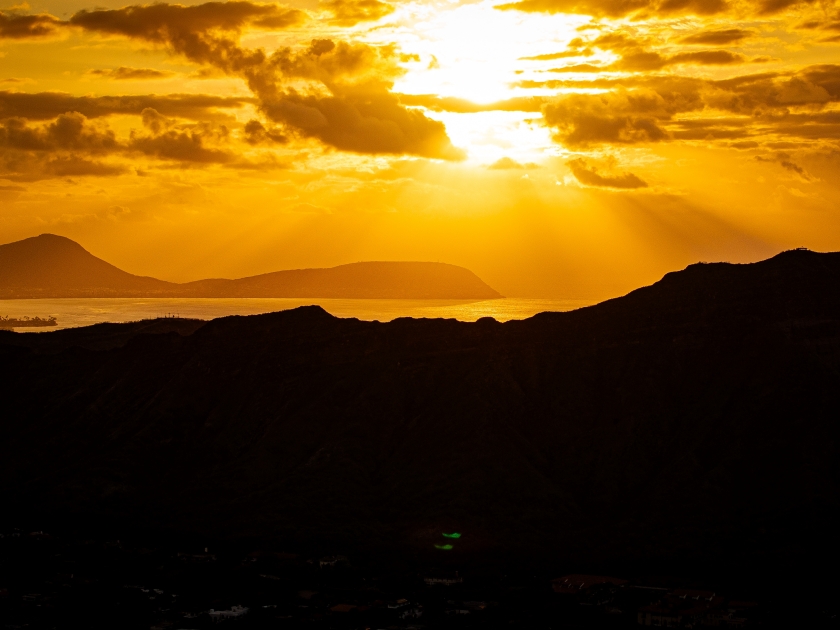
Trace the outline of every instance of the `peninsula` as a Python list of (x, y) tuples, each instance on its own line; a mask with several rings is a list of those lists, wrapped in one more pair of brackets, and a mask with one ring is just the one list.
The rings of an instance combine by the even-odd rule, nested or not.
[(135, 297), (245, 298), (482, 299), (493, 299), (503, 297), (468, 269), (455, 265), (433, 262), (359, 262), (328, 268), (286, 270), (236, 279), (207, 279), (184, 283), (173, 283), (150, 277), (131, 274), (93, 255), (71, 239), (51, 234), (42, 235), (0, 246), (0, 299)]

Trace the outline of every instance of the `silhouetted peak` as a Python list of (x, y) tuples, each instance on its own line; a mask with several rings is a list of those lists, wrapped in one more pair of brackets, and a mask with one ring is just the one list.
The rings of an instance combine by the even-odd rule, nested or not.
[(283, 322), (298, 321), (324, 321), (337, 319), (318, 305), (306, 305), (284, 310), (246, 317), (253, 317), (264, 320), (271, 320), (276, 319)]
[(319, 305), (306, 305), (280, 312), (276, 314), (288, 319), (317, 320), (334, 320), (336, 318)]
[(232, 331), (250, 331), (257, 330), (268, 331), (276, 329), (292, 330), (328, 322), (339, 320), (318, 305), (309, 305), (286, 310), (248, 316), (236, 315), (214, 319), (205, 326), (202, 333), (208, 335), (225, 335)]
[(820, 253), (816, 252), (805, 247), (799, 247), (790, 250), (786, 250), (779, 253), (776, 257), (788, 256), (793, 255), (811, 255)]
[(68, 252), (73, 251), (80, 253), (89, 253), (80, 244), (73, 240), (63, 236), (50, 233), (44, 233), (37, 236), (21, 240), (14, 243), (6, 244), (12, 246), (17, 246), (21, 248), (36, 248), (40, 250), (49, 249)]
[[(35, 237), (32, 237), (32, 239), (36, 239), (47, 242), (48, 241), (69, 243), (81, 248), (81, 245), (71, 239), (67, 237), (55, 234), (49, 233), (43, 233)], [(31, 240), (29, 239), (23, 239), (26, 240)]]

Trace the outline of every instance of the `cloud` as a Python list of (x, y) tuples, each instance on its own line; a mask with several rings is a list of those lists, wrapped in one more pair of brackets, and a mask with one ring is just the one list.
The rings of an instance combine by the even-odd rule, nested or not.
[(816, 5), (816, 0), (752, 0), (742, 3), (725, 0), (521, 0), (517, 2), (498, 5), (494, 8), (502, 10), (516, 10), (526, 12), (579, 14), (597, 17), (618, 18), (632, 16), (647, 18), (652, 16), (663, 17), (675, 15), (694, 15), (705, 16), (721, 14), (729, 12), (735, 13), (742, 12), (749, 15), (762, 16), (778, 13), (787, 9), (803, 5)]
[(115, 69), (98, 69), (90, 70), (87, 74), (96, 76), (109, 77), (118, 80), (142, 80), (163, 79), (175, 76), (175, 72), (163, 71), (147, 68), (119, 67)]
[(744, 55), (725, 50), (703, 50), (677, 53), (672, 55), (665, 55), (650, 49), (651, 39), (637, 39), (624, 32), (610, 32), (601, 35), (590, 42), (584, 43), (579, 38), (570, 42), (571, 54), (559, 53), (552, 55), (543, 55), (532, 59), (552, 59), (566, 57), (580, 57), (585, 53), (594, 54), (593, 49), (612, 52), (620, 55), (620, 59), (610, 64), (602, 65), (587, 63), (581, 63), (559, 67), (549, 71), (559, 73), (594, 73), (616, 71), (646, 72), (660, 70), (668, 66), (681, 65), (727, 65), (745, 63), (749, 60)]
[(237, 109), (254, 102), (253, 98), (211, 96), (207, 95), (178, 94), (157, 96), (153, 95), (119, 96), (75, 96), (58, 92), (27, 93), (0, 91), (0, 118), (17, 117), (32, 120), (49, 120), (68, 112), (77, 112), (83, 114), (87, 119), (119, 114), (140, 115), (144, 109), (152, 108), (166, 115), (194, 119), (204, 119), (218, 117), (217, 109)]
[(0, 123), (0, 177), (44, 178), (83, 175), (112, 175), (127, 172), (127, 167), (121, 164), (105, 163), (98, 158), (113, 156), (129, 157), (139, 153), (159, 160), (176, 161), (186, 164), (225, 164), (233, 161), (233, 156), (218, 147), (227, 143), (229, 133), (225, 126), (211, 123), (184, 124), (164, 116), (155, 110), (148, 108), (143, 110), (141, 118), (146, 131), (133, 130), (127, 140), (120, 140), (103, 121), (92, 121), (77, 112), (62, 114), (47, 124), (33, 125), (20, 118), (7, 118)]
[(53, 123), (40, 127), (29, 127), (24, 120), (17, 118), (6, 119), (0, 126), (0, 148), (27, 151), (78, 151), (88, 153), (103, 153), (112, 152), (118, 148), (118, 143), (112, 130), (98, 128), (90, 124), (84, 116), (75, 112), (60, 115)]
[(713, 117), (708, 119), (698, 118), (676, 120), (667, 126), (673, 140), (700, 140), (708, 142), (718, 140), (733, 140), (748, 137), (754, 133), (749, 124), (745, 124), (745, 120), (740, 117)]
[(76, 156), (61, 156), (48, 159), (38, 171), (43, 176), (59, 177), (86, 176), (112, 176), (126, 173), (129, 169), (125, 166), (99, 162)]
[[(376, 46), (316, 39), (304, 50), (281, 49), (269, 56), (260, 49), (245, 49), (238, 44), (237, 32), (245, 24), (265, 25), (268, 19), (275, 28), (292, 26), (303, 19), (302, 12), (273, 5), (257, 5), (247, 2), (229, 2), (224, 4), (212, 3), (189, 7), (165, 4), (76, 13), (69, 21), (74, 25), (97, 32), (116, 34), (161, 44), (195, 62), (210, 65), (228, 74), (243, 78), (259, 100), (261, 110), (269, 120), (285, 126), (290, 134), (315, 139), (340, 150), (376, 154), (407, 154), (451, 160), (464, 159), (465, 153), (453, 146), (442, 123), (428, 118), (422, 112), (405, 107), (391, 91), (395, 78), (404, 73), (396, 46)], [(303, 88), (300, 80), (312, 82)]]
[(724, 45), (738, 43), (754, 35), (754, 31), (737, 28), (730, 29), (703, 31), (681, 38), (679, 42), (685, 44)]
[(490, 170), (529, 170), (537, 168), (539, 167), (535, 164), (531, 163), (522, 164), (508, 157), (503, 157), (486, 167)]
[(153, 108), (145, 108), (141, 113), (141, 119), (143, 126), (150, 130), (153, 134), (159, 134), (175, 125), (176, 121), (168, 118)]
[(122, 165), (105, 163), (76, 155), (68, 155), (52, 156), (48, 154), (16, 153), (1, 152), (0, 157), (0, 176), (5, 179), (20, 182), (69, 177), (94, 176), (98, 177), (119, 175), (129, 172), (128, 168)]
[(329, 0), (320, 2), (319, 6), (333, 14), (332, 22), (341, 26), (352, 26), (361, 22), (378, 20), (390, 14), (395, 10), (393, 5), (377, 0)]
[(760, 0), (757, 3), (757, 14), (763, 16), (775, 14), (796, 6), (816, 4), (815, 0)]
[(802, 167), (788, 160), (779, 160), (779, 163), (782, 167), (799, 175), (799, 176), (809, 182), (813, 178)]
[(766, 73), (739, 76), (734, 78), (710, 83), (716, 90), (708, 95), (708, 105), (740, 113), (754, 114), (775, 109), (787, 112), (788, 107), (800, 105), (820, 106), (840, 99), (840, 65), (823, 64), (807, 67), (795, 73)]
[(798, 178), (805, 182), (811, 182), (816, 179), (811, 175), (801, 166), (792, 161), (791, 155), (783, 152), (770, 157), (758, 156), (754, 157), (757, 161), (764, 162), (777, 163), (783, 168), (793, 173), (798, 176)]
[(627, 53), (619, 60), (610, 66), (610, 69), (640, 71), (658, 70), (667, 66), (680, 65), (727, 65), (744, 63), (748, 60), (744, 55), (724, 50), (707, 50), (684, 52), (669, 56), (664, 56), (658, 53), (638, 49)]
[(617, 18), (644, 12), (661, 15), (682, 14), (710, 15), (723, 12), (729, 5), (723, 0), (665, 0), (660, 2), (655, 0), (522, 0), (518, 2), (499, 5), (494, 8), (502, 10), (517, 10), (527, 12), (582, 14), (591, 16)]
[(229, 73), (240, 72), (263, 62), (266, 56), (261, 50), (253, 51), (240, 48), (234, 39), (244, 26), (253, 26), (276, 30), (288, 28), (304, 22), (309, 17), (302, 11), (272, 4), (264, 5), (243, 1), (213, 2), (192, 6), (184, 6), (165, 3), (141, 6), (132, 6), (116, 10), (81, 11), (70, 18), (70, 24), (88, 31), (113, 35), (120, 35), (165, 46), (197, 63), (209, 63)]
[(247, 143), (252, 145), (265, 144), (284, 144), (289, 141), (288, 137), (284, 135), (279, 131), (275, 129), (267, 129), (261, 122), (251, 119), (244, 127), (244, 138)]
[(189, 163), (212, 164), (220, 164), (232, 161), (232, 156), (227, 152), (211, 147), (207, 147), (208, 143), (217, 143), (226, 139), (230, 135), (226, 126), (203, 123), (181, 126), (174, 121), (168, 119), (155, 110), (148, 108), (142, 112), (142, 121), (149, 133), (145, 134), (132, 131), (127, 150), (137, 151), (155, 158)]
[[(304, 51), (279, 50), (261, 67), (248, 75), (250, 88), (260, 98), (262, 110), (270, 120), (282, 124), (301, 137), (314, 138), (341, 150), (361, 153), (410, 154), (426, 157), (453, 160), (464, 159), (465, 153), (453, 146), (442, 123), (431, 119), (418, 110), (406, 108), (391, 90), (394, 79), (405, 72), (397, 63), (399, 56), (394, 46), (375, 46), (359, 43), (335, 42), (331, 40), (314, 40)], [(330, 91), (330, 95), (305, 93), (293, 87), (283, 88), (283, 83), (290, 79), (307, 79), (319, 82)]]
[(594, 54), (591, 49), (573, 49), (560, 52), (526, 57), (521, 57), (520, 60), (534, 60), (541, 61), (561, 59), (565, 58), (588, 57)]
[(187, 6), (163, 3), (139, 6), (130, 6), (116, 10), (83, 10), (70, 17), (69, 23), (86, 30), (135, 38), (183, 48), (178, 51), (186, 54), (190, 51), (200, 54), (203, 47), (200, 40), (207, 38), (206, 44), (218, 36), (213, 34), (219, 31), (238, 32), (247, 25), (267, 29), (284, 29), (304, 22), (308, 17), (303, 11), (274, 4), (257, 4), (246, 1), (210, 2), (201, 5)]
[(705, 50), (701, 51), (679, 53), (666, 59), (665, 65), (687, 64), (706, 65), (727, 65), (743, 63), (747, 60), (744, 55), (724, 50)]
[(428, 94), (424, 95), (396, 94), (402, 104), (410, 106), (421, 106), (433, 111), (441, 111), (457, 113), (474, 113), (494, 111), (540, 112), (548, 97), (517, 97), (491, 103), (483, 104), (474, 103), (468, 100), (454, 97), (442, 97)]
[(661, 121), (670, 119), (669, 103), (660, 95), (652, 90), (636, 90), (594, 95), (572, 94), (544, 106), (543, 114), (546, 124), (555, 128), (554, 139), (568, 147), (584, 147), (599, 143), (630, 144), (658, 142), (669, 139), (670, 135), (661, 125)]
[(823, 64), (807, 67), (797, 72), (772, 72), (737, 76), (730, 79), (718, 80), (659, 74), (644, 74), (625, 77), (601, 78), (591, 81), (570, 80), (553, 82), (551, 86), (559, 88), (596, 87), (609, 91), (598, 94), (575, 93), (559, 95), (543, 107), (544, 122), (554, 129), (554, 140), (572, 148), (609, 144), (635, 144), (672, 141), (707, 141), (745, 139), (755, 140), (761, 136), (782, 135), (818, 142), (840, 137), (840, 112), (824, 108), (830, 103), (840, 102), (840, 65)]
[(584, 56), (590, 56), (594, 53), (585, 43), (583, 39), (578, 37), (571, 40), (567, 45), (567, 50), (560, 52), (533, 56), (521, 57), (520, 60), (552, 60), (564, 58)]
[(122, 147), (111, 130), (92, 123), (79, 113), (72, 112), (58, 116), (56, 120), (46, 125), (31, 126), (20, 118), (9, 118), (0, 123), (0, 177), (13, 180), (28, 181), (61, 177), (84, 176), (107, 176), (120, 174), (128, 171), (124, 166), (105, 163), (95, 158), (121, 151)]
[(835, 15), (828, 19), (817, 19), (807, 20), (796, 25), (796, 28), (812, 30), (812, 29), (840, 31), (840, 12), (834, 14)]
[(422, 112), (408, 109), (401, 105), (397, 97), (384, 90), (373, 90), (365, 95), (358, 94), (345, 96), (323, 97), (303, 95), (290, 91), (275, 99), (263, 103), (263, 110), (272, 121), (286, 124), (302, 137), (316, 138), (329, 145), (345, 151), (376, 154), (411, 154), (425, 157), (452, 160), (464, 159), (465, 153), (451, 144), (443, 124), (428, 118)]
[(582, 185), (589, 186), (628, 190), (645, 188), (649, 185), (637, 176), (631, 173), (626, 173), (611, 175), (601, 175), (596, 167), (590, 165), (587, 161), (582, 158), (577, 158), (566, 163), (574, 176)]
[(22, 15), (0, 11), (0, 39), (31, 39), (48, 37), (57, 34), (58, 30), (63, 24), (59, 19), (47, 14), (31, 15)]
[(611, 66), (605, 66), (585, 63), (587, 64), (575, 64), (551, 69), (550, 72), (561, 73), (599, 73), (611, 70)]
[(134, 135), (129, 144), (130, 149), (161, 159), (206, 164), (231, 162), (232, 158), (230, 154), (223, 151), (205, 146), (206, 133), (200, 129), (188, 131), (169, 130), (157, 135)]

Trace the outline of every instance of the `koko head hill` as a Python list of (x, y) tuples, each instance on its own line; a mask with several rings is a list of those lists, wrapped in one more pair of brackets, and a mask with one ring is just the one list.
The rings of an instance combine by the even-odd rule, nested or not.
[[(497, 558), (563, 561), (582, 567), (619, 562), (696, 563), (718, 567), (794, 567), (818, 557), (831, 566), (838, 557), (833, 541), (840, 521), (840, 254), (790, 251), (754, 265), (696, 264), (621, 298), (568, 313), (548, 313), (514, 322), (399, 319), (386, 324), (334, 318), (318, 307), (202, 322), (179, 320), (102, 325), (40, 334), (0, 333), (0, 392), (6, 411), (0, 424), (0, 495), (5, 519), (90, 530), (173, 532), (200, 540), (262, 539), (284, 549), (316, 549), (331, 553), (386, 551), (436, 562)], [(433, 547), (448, 530), (463, 533), (447, 552)]]
[(81, 245), (67, 238), (50, 234), (43, 235), (0, 246), (0, 299), (105, 297), (284, 298), (369, 298), (392, 299), (494, 299), (502, 296), (469, 270), (451, 264), (422, 262), (361, 262), (324, 269), (286, 270), (238, 279), (209, 279), (179, 284), (127, 273), (87, 252)]

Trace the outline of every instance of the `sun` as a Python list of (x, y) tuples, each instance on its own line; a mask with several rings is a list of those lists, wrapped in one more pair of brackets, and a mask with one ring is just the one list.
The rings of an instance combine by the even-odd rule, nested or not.
[(389, 37), (398, 42), (405, 52), (420, 55), (421, 63), (413, 65), (395, 87), (396, 91), (414, 94), (433, 94), (463, 98), (479, 105), (510, 98), (520, 92), (514, 84), (529, 72), (529, 62), (521, 58), (564, 49), (569, 41), (580, 34), (575, 29), (589, 19), (584, 17), (563, 15), (548, 16), (496, 10), (494, 6), (501, 3), (497, 0), (460, 4), (445, 2), (406, 4), (398, 11)]
[[(584, 16), (558, 15), (549, 16), (497, 10), (498, 0), (470, 3), (444, 2), (409, 2), (401, 6), (388, 22), (368, 35), (372, 41), (397, 42), (403, 52), (413, 57), (406, 65), (406, 74), (397, 80), (393, 89), (396, 93), (457, 98), (481, 106), (521, 96), (540, 94), (538, 90), (518, 88), (517, 84), (525, 79), (548, 78), (529, 57), (564, 50), (568, 42), (579, 35), (577, 28), (590, 20)], [(505, 157), (528, 161), (539, 160), (552, 145), (550, 135), (545, 127), (533, 124), (540, 112), (492, 111), (464, 114), (427, 109), (425, 115), (443, 121), (454, 143), (467, 151), (470, 160), (484, 164)]]

